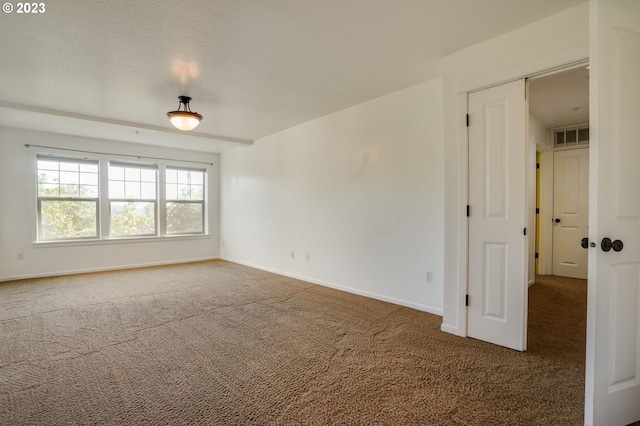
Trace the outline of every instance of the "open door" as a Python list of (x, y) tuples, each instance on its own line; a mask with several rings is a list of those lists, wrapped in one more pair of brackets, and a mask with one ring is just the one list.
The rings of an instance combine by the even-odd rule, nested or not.
[(590, 239), (596, 246), (589, 249), (589, 270), (585, 423), (596, 425), (626, 425), (640, 419), (640, 0), (592, 0), (590, 5), (591, 119), (590, 194)]
[(525, 80), (521, 80), (469, 94), (469, 225), (468, 336), (521, 351), (526, 349), (527, 281), (527, 246), (525, 205), (527, 192), (525, 113)]

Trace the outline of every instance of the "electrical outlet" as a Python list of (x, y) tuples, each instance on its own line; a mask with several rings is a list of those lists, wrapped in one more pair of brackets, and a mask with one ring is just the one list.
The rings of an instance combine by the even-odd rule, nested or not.
[(426, 274), (426, 281), (429, 282), (433, 282), (433, 272), (431, 271), (427, 271)]
[(291, 251), (291, 259), (294, 259), (295, 257), (295, 252), (293, 251)]
[(24, 254), (22, 253), (18, 253), (17, 258), (19, 260), (24, 260)]
[(308, 260), (309, 262), (310, 257), (309, 253), (307, 252), (305, 257), (307, 262)]

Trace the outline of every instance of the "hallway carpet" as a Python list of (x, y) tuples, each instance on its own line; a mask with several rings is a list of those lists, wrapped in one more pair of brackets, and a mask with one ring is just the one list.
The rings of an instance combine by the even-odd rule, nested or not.
[(27, 280), (0, 283), (0, 425), (189, 425), (579, 425), (583, 422), (585, 281), (545, 279), (530, 288), (532, 309), (529, 352), (521, 353), (468, 338), (463, 338), (440, 332), (441, 317), (219, 260), (178, 265)]

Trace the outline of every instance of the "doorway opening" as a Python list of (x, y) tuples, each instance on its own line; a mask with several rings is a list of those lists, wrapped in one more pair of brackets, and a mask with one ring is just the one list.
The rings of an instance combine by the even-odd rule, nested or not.
[(550, 275), (586, 279), (587, 265), (587, 251), (580, 245), (582, 238), (588, 235), (588, 168), (589, 120), (589, 67), (585, 65), (572, 69), (537, 78), (532, 78), (528, 81), (529, 121), (528, 131), (530, 144), (535, 146), (537, 163), (535, 180), (536, 184), (535, 198), (536, 216), (535, 260), (531, 262), (536, 275)]
[[(530, 351), (537, 352), (546, 345), (561, 345), (566, 348), (566, 355), (583, 368), (586, 355), (587, 252), (583, 245), (582, 239), (588, 236), (589, 70), (587, 64), (572, 69), (528, 80), (529, 121), (528, 132), (531, 150), (535, 150), (536, 163), (534, 181), (535, 222), (536, 230), (531, 252), (534, 257), (530, 262), (535, 275), (530, 273), (530, 284), (536, 284), (529, 288), (529, 315), (528, 330)], [(560, 300), (562, 308), (557, 308), (553, 311), (537, 302), (549, 297)], [(544, 317), (547, 330), (538, 330), (540, 320)], [(562, 340), (572, 335), (575, 341)]]
[[(538, 273), (549, 275), (553, 272), (542, 272), (544, 261), (553, 255), (552, 237), (553, 199), (545, 205), (545, 199), (549, 194), (553, 198), (553, 168), (551, 173), (545, 173), (545, 168), (553, 167), (555, 152), (563, 150), (567, 152), (575, 146), (584, 149), (577, 134), (585, 134), (583, 126), (576, 126), (575, 138), (570, 135), (570, 125), (588, 120), (588, 70), (575, 65), (571, 68), (526, 79), (521, 79), (467, 93), (468, 202), (467, 207), (468, 243), (468, 260), (466, 305), (467, 321), (467, 336), (521, 351), (527, 350), (527, 325), (528, 293), (526, 284), (534, 284), (536, 280), (535, 246), (536, 238), (531, 230), (535, 229), (536, 151), (540, 151), (540, 223), (538, 247), (542, 257), (538, 264)], [(576, 198), (572, 177), (564, 186), (568, 188), (565, 196), (559, 198), (564, 202)], [(577, 71), (587, 77), (577, 81), (583, 89), (583, 103), (573, 94), (582, 93), (574, 89)], [(511, 135), (521, 137), (522, 144), (512, 143)], [(562, 147), (557, 146), (560, 142), (560, 122), (566, 127), (562, 131)], [(580, 234), (584, 231), (573, 226), (573, 234)], [(577, 118), (585, 111), (587, 118)], [(576, 244), (580, 249), (580, 238)], [(572, 260), (567, 257), (565, 264)]]

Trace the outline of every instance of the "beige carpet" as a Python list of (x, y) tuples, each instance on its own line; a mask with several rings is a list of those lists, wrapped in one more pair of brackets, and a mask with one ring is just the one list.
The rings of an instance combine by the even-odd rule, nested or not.
[(212, 261), (181, 265), (0, 283), (0, 425), (132, 424), (288, 425), (292, 424), (337, 425), (418, 425), (580, 425), (583, 419), (585, 282), (577, 280), (548, 280), (531, 288), (530, 351), (520, 353), (471, 339), (458, 338), (440, 331), (441, 317), (222, 261)]

